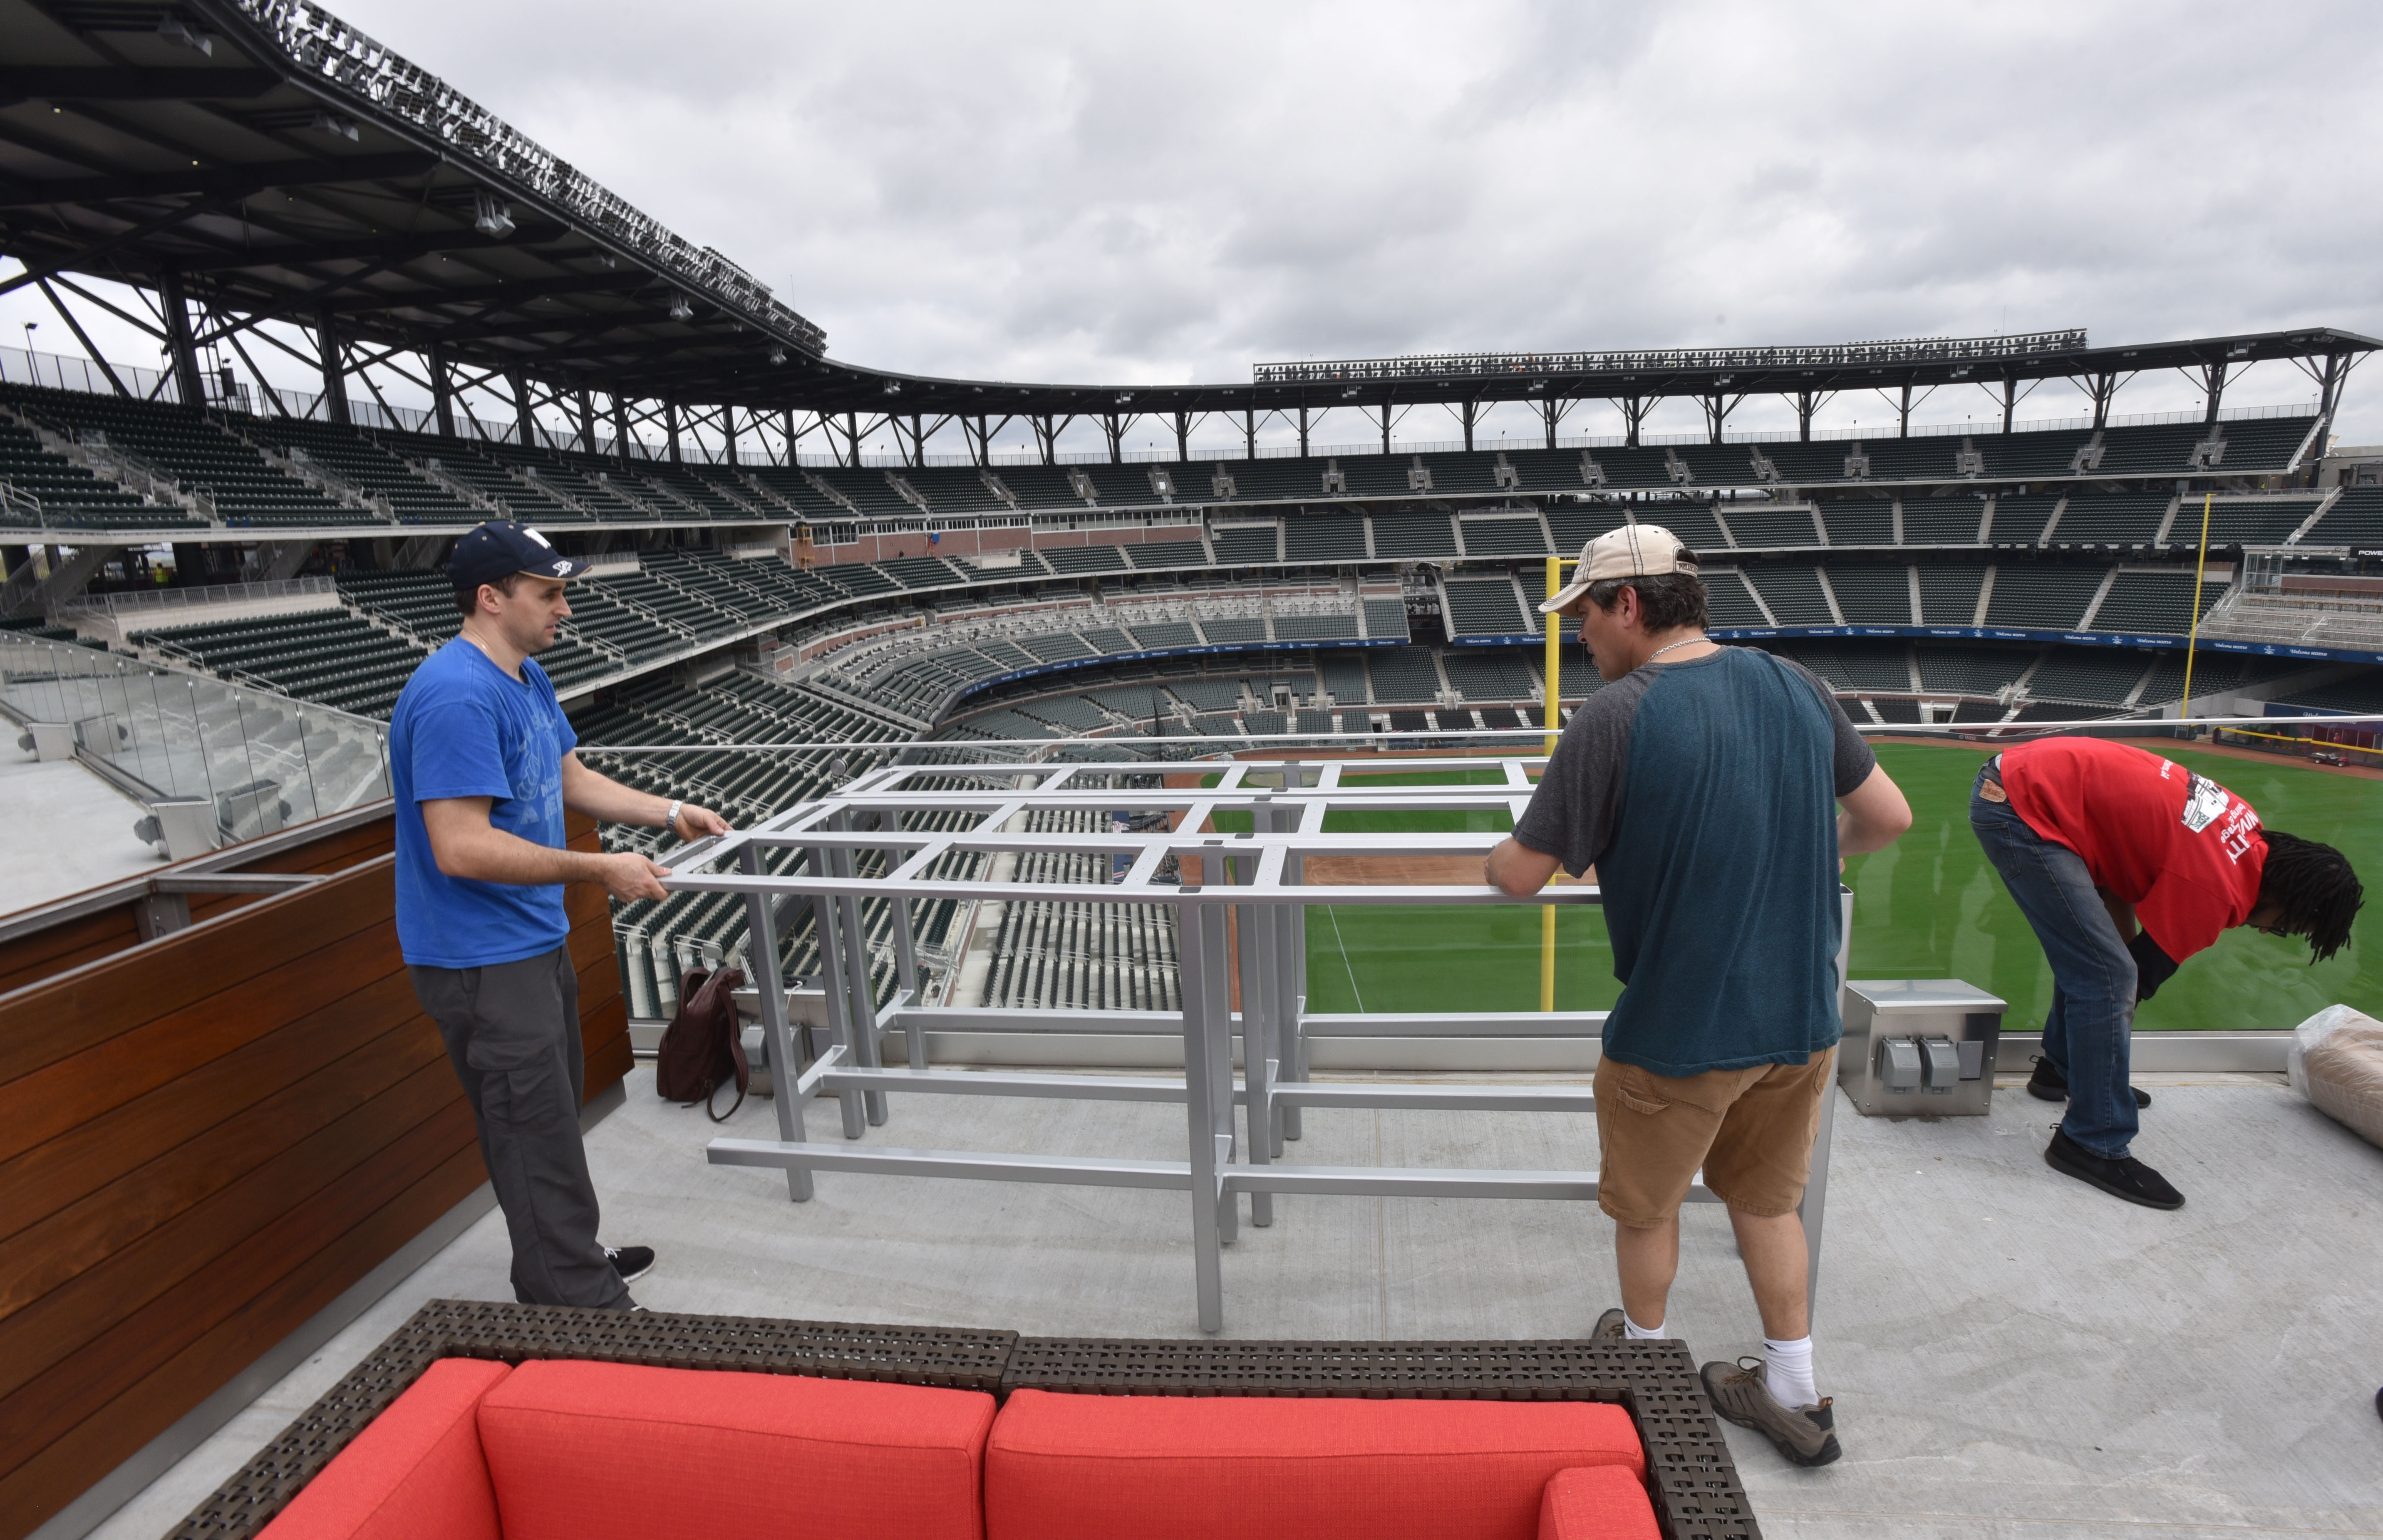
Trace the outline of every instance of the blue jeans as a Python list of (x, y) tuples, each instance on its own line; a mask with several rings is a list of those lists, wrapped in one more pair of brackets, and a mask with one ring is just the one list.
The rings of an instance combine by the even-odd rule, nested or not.
[(2140, 1125), (2129, 1078), (2130, 1041), (2137, 980), (2136, 967), (2095, 888), (2085, 863), (2076, 853), (2036, 833), (2006, 803), (1986, 800), (1977, 790), (1990, 782), (1999, 785), (1998, 758), (1981, 770), (1969, 807), (1970, 823), (1986, 854), (2043, 947), (2056, 984), (2043, 1029), (2043, 1057), (2068, 1079), (2069, 1102), (2061, 1127), (2075, 1143), (2103, 1158), (2124, 1159)]

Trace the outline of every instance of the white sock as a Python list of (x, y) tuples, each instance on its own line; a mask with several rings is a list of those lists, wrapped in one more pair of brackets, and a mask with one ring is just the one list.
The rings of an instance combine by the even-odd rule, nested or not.
[(1624, 1325), (1625, 1340), (1645, 1340), (1661, 1338), (1666, 1335), (1661, 1321), (1653, 1327), (1642, 1327), (1624, 1312)]
[(1764, 1338), (1767, 1391), (1783, 1405), (1792, 1410), (1817, 1405), (1819, 1398), (1812, 1369), (1812, 1343), (1809, 1336), (1790, 1342)]

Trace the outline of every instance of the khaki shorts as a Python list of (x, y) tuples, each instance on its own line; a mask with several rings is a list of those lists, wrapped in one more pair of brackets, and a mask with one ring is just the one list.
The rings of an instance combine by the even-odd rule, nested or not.
[(1759, 1216), (1784, 1215), (1798, 1207), (1806, 1186), (1824, 1095), (1832, 1085), (1834, 1049), (1820, 1051), (1802, 1065), (1763, 1065), (1673, 1079), (1611, 1058), (1600, 1058), (1593, 1085), (1600, 1152), (1599, 1206), (1622, 1226), (1657, 1228), (1675, 1216), (1700, 1166), (1709, 1189), (1732, 1208)]

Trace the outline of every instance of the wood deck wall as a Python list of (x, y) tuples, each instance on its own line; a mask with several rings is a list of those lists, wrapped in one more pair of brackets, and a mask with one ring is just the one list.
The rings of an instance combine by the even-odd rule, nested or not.
[[(192, 926), (141, 944), (129, 904), (0, 945), (0, 1540), (25, 1535), (167, 1429), (467, 1196), (486, 1179), (471, 1117), (435, 1027), (419, 1010), (399, 954), (393, 921), (392, 820), (383, 818), (241, 869), (335, 873), (315, 886), (266, 898), (191, 899)], [(618, 1082), (632, 1062), (608, 905), (600, 889), (568, 889), (590, 1098)], [(595, 849), (594, 824), (573, 819), (573, 847)]]

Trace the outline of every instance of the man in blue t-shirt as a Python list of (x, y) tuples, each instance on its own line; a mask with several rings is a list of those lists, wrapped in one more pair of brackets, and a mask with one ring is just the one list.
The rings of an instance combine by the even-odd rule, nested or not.
[(1561, 866), (1575, 879), (1595, 869), (1622, 992), (1606, 1024), (1594, 1095), (1600, 1148), (1599, 1203), (1613, 1218), (1624, 1308), (1606, 1312), (1596, 1335), (1619, 1340), (1661, 1337), (1678, 1256), (1678, 1211), (1698, 1172), (1727, 1206), (1764, 1326), (1765, 1357), (1750, 1371), (1714, 1361), (1702, 1374), (1718, 1411), (1769, 1436), (1796, 1463), (1821, 1465), (1839, 1457), (1830, 1403), (1816, 1394), (1808, 1317), (1809, 1251), (1798, 1212), (1840, 1029), (1834, 964), (1839, 942), (1841, 856), (1883, 848), (1910, 825), (1908, 806), (1824, 685), (1799, 666), (1758, 650), (1720, 647), (1705, 637), (1709, 599), (1694, 558), (1668, 530), (1632, 524), (1589, 542), (1573, 582), (1541, 610), (1579, 616), (1582, 638), (1606, 684), (1577, 708), (1514, 834), (1490, 854), (1486, 877), (1513, 896), (1535, 894)]
[(521, 1302), (635, 1310), (626, 1284), (652, 1266), (649, 1248), (605, 1249), (597, 1240), (599, 1214), (579, 1128), (584, 1070), (575, 971), (569, 955), (563, 883), (598, 882), (617, 899), (663, 898), (669, 869), (636, 854), (576, 853), (566, 848), (565, 808), (610, 822), (658, 824), (688, 840), (726, 832), (726, 823), (708, 809), (633, 791), (582, 765), (551, 683), (529, 656), (549, 646), (568, 609), (565, 580), (586, 570), (529, 527), (492, 521), (459, 539), (448, 568), (463, 618), (461, 634), (416, 668), (392, 713), (389, 742), (397, 824), (395, 923), (416, 997), (438, 1026), (475, 1117), (482, 1152), (512, 1241), (512, 1285)]

